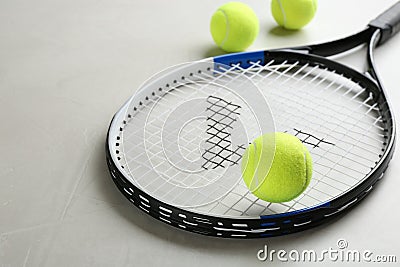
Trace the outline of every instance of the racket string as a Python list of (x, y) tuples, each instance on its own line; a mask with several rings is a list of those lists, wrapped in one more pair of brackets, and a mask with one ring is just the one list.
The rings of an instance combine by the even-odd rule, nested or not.
[[(309, 91), (302, 91), (299, 89), (306, 89), (307, 84), (313, 84), (316, 89), (319, 85), (324, 83), (329, 77), (323, 77), (324, 80), (321, 80), (320, 74), (314, 75), (311, 81), (305, 81), (307, 79), (312, 75), (313, 71), (319, 69), (314, 67), (310, 70), (308, 70), (309, 66), (308, 65), (298, 66), (298, 64), (294, 64), (289, 67), (286, 67), (284, 71), (279, 71), (280, 68), (283, 68), (284, 64), (279, 65), (274, 67), (271, 67), (268, 74), (263, 76), (261, 73), (266, 70), (261, 68), (257, 68), (257, 62), (254, 66), (245, 71), (243, 71), (243, 75), (247, 75), (260, 76), (263, 79), (267, 79), (275, 74), (279, 76), (274, 79), (269, 80), (269, 86), (279, 80), (283, 80), (279, 85), (285, 85), (291, 81), (295, 80), (296, 83), (304, 81), (305, 85), (295, 88), (297, 94), (293, 97), (283, 96), (279, 94), (274, 97), (284, 100), (278, 103), (281, 105), (289, 102), (288, 101), (293, 102), (297, 96), (300, 100), (305, 98), (301, 95), (296, 95), (304, 92), (306, 96)], [(358, 119), (356, 127), (352, 133), (350, 127), (346, 127), (339, 123), (336, 123), (336, 126), (343, 130), (347, 129), (349, 131), (346, 134), (350, 133), (355, 134), (359, 134), (359, 130), (364, 129), (365, 133), (363, 137), (369, 140), (370, 138), (374, 141), (382, 141), (377, 137), (372, 138), (367, 134), (371, 127), (377, 127), (379, 131), (383, 128), (379, 125), (380, 119), (375, 116), (370, 114), (371, 110), (373, 112), (380, 111), (376, 105), (376, 104), (371, 106), (368, 102), (370, 99), (361, 102), (356, 108), (350, 109), (347, 106), (343, 105), (343, 107), (336, 106), (334, 110), (339, 109), (338, 114), (349, 117), (351, 111), (352, 112), (360, 113), (357, 115), (363, 115)], [(321, 127), (324, 127), (323, 123), (315, 123), (315, 120), (308, 118), (307, 113), (305, 113), (305, 105), (300, 105), (301, 108), (291, 107), (293, 114), (286, 114), (287, 118), (293, 115), (293, 119), (285, 118), (285, 121), (279, 122), (280, 124), (285, 125), (299, 125), (299, 120), (302, 119), (301, 125), (302, 125), (307, 129), (311, 129), (314, 131), (318, 132), (319, 129), (321, 133), (324, 132)], [(258, 199), (253, 199), (251, 200), (247, 198), (249, 193), (248, 191), (245, 195), (236, 194), (241, 198), (236, 202), (231, 205), (224, 203), (224, 199), (219, 200), (214, 204), (210, 205), (214, 208), (219, 205), (227, 206), (228, 210), (224, 214), (229, 213), (229, 208), (238, 212), (242, 212), (242, 215), (247, 213), (253, 205), (257, 205)], [(353, 141), (347, 141), (339, 140), (343, 143), (343, 147), (336, 146), (345, 151), (345, 156), (341, 159), (348, 159), (356, 163), (360, 163), (354, 158), (354, 154), (351, 150), (350, 145), (357, 139), (351, 136), (347, 137)], [(338, 81), (332, 81), (326, 85), (326, 87), (322, 90), (329, 91), (331, 95), (336, 94), (336, 92), (341, 90), (345, 86), (336, 82)], [(182, 82), (179, 86), (192, 88), (192, 89), (199, 90), (199, 88), (194, 88), (189, 84), (199, 82), (194, 79), (199, 79), (200, 75), (193, 75), (193, 80), (187, 78), (184, 84)], [(247, 206), (244, 210), (239, 210), (232, 208), (244, 199), (249, 200), (251, 204)], [(329, 131), (325, 131), (325, 137), (328, 141), (329, 138), (342, 133), (341, 131), (335, 131), (330, 129), (326, 127), (324, 128)], [(340, 155), (336, 152), (329, 152), (328, 148), (320, 158), (328, 159), (331, 163), (335, 162), (328, 157), (327, 158), (327, 153), (331, 153), (336, 157)], [(369, 125), (365, 121), (365, 115), (375, 120), (373, 124), (369, 124), (370, 128), (366, 129), (359, 125)], [(278, 204), (290, 210), (297, 204), (304, 205), (300, 203), (301, 199), (300, 198), (290, 205), (282, 204)], [(372, 145), (371, 149), (376, 149), (381, 147), (374, 145), (359, 139), (358, 141), (363, 145)], [(352, 97), (354, 102), (358, 102), (357, 100), (359, 96), (364, 92), (359, 92)], [(166, 93), (172, 95), (170, 96), (181, 98), (176, 94), (172, 92), (175, 90), (180, 90), (175, 87), (173, 91)], [(353, 89), (349, 88), (346, 92), (344, 92), (342, 97), (346, 97), (349, 92), (353, 92)], [(322, 114), (316, 113), (319, 115), (328, 118), (334, 119), (334, 116), (329, 116), (329, 114)], [(265, 209), (269, 209), (272, 204), (270, 203), (266, 205), (264, 203), (259, 207), (265, 207)], [(357, 110), (370, 106), (367, 112), (359, 112)], [(320, 190), (316, 187), (315, 190), (321, 193), (326, 194), (325, 190)], [(305, 70), (309, 71), (300, 77), (297, 75), (301, 73)], [(287, 86), (285, 91), (292, 90), (294, 85), (290, 86), (292, 87)], [(315, 112), (316, 105), (314, 101), (314, 110), (309, 110), (308, 113)], [(366, 161), (369, 159), (361, 155), (360, 158)], [(165, 103), (166, 108), (164, 113), (168, 113), (167, 103)], [(237, 69), (241, 67), (236, 65), (231, 68)], [(338, 83), (338, 87), (334, 89), (330, 87), (332, 87)], [(329, 100), (328, 103), (320, 103), (318, 107), (329, 103)], [(342, 112), (340, 114), (341, 110), (348, 110), (348, 113)], [(136, 161), (136, 159), (132, 159), (132, 160), (128, 165)], [(367, 167), (368, 165), (361, 163), (362, 167)], [(197, 93), (195, 91), (191, 97), (195, 96)], [(163, 116), (159, 116), (160, 122), (161, 122)], [(160, 145), (160, 142), (153, 145), (156, 146)], [(330, 171), (334, 170), (335, 167), (331, 167)], [(328, 197), (332, 197), (332, 194), (328, 194), (327, 193)], [(310, 196), (316, 200), (319, 201), (316, 197)], [(272, 65), (273, 61), (266, 64)], [(318, 120), (318, 115), (313, 118)], [(363, 146), (361, 149), (368, 151)], [(353, 170), (362, 174), (364, 174), (357, 170)], [(229, 190), (229, 188), (225, 188), (222, 186), (225, 190)], [(156, 131), (154, 134), (155, 135), (159, 134)], [(354, 142), (352, 146), (357, 146)], [(315, 81), (318, 81), (318, 84), (315, 84)], [(347, 186), (352, 186), (348, 184), (344, 184)], [(331, 186), (328, 181), (327, 185)], [(343, 189), (335, 188), (338, 190), (342, 190)], [(227, 78), (229, 74), (225, 74)], [(319, 95), (323, 95), (322, 91)], [(326, 97), (322, 99), (326, 101)], [(337, 162), (333, 164), (341, 164)], [(320, 171), (316, 170), (316, 174)], [(322, 183), (325, 181), (317, 181)], [(228, 192), (234, 194), (236, 192)], [(349, 148), (346, 151), (345, 147)], [(370, 151), (373, 155), (373, 150)], [(336, 77), (337, 80), (341, 78)], [(157, 154), (158, 157), (162, 155)], [(273, 209), (269, 211), (274, 212)], [(255, 215), (250, 213), (249, 213), (249, 215)], [(335, 181), (338, 182), (344, 182), (342, 181)], [(289, 73), (292, 71), (295, 73)], [(184, 101), (187, 96), (185, 96)], [(129, 142), (129, 147), (131, 144)], [(215, 77), (212, 78), (215, 80)], [(252, 76), (249, 78), (253, 78)], [(189, 83), (185, 83), (188, 81)], [(198, 194), (202, 194), (201, 192)], [(204, 77), (201, 78), (205, 79)]]
[[(345, 173), (341, 172), (343, 173), (341, 174), (347, 174)], [(359, 172), (362, 174), (365, 174), (363, 173)], [(331, 171), (333, 168), (332, 166)], [(336, 164), (338, 164), (337, 162)], [(368, 112), (369, 112), (369, 111), (368, 110)], [(367, 114), (367, 113), (366, 112), (366, 114)], [(360, 118), (360, 120), (361, 120), (361, 119)], [(353, 170), (354, 170), (354, 169), (353, 168)], [(319, 183), (319, 180), (318, 181)]]
[[(319, 74), (315, 75), (315, 77), (310, 81), (311, 82), (305, 83), (299, 88), (295, 88), (292, 86), (286, 88), (291, 90), (295, 89), (298, 92), (310, 92), (309, 88), (306, 89), (308, 90), (303, 90), (308, 84), (312, 83), (315, 79), (319, 78), (322, 73), (321, 71)], [(308, 72), (299, 79), (296, 79), (294, 75), (298, 73), (296, 72), (291, 76), (288, 77), (281, 85), (288, 81), (290, 79), (297, 80), (296, 83), (301, 81), (307, 76), (311, 75), (314, 70), (318, 69), (318, 67), (314, 67)], [(324, 78), (320, 79), (321, 80), (312, 87), (315, 88), (320, 84), (325, 81), (328, 77), (328, 75), (327, 74)], [(359, 86), (359, 84), (354, 84), (350, 87), (349, 87), (345, 94), (354, 90), (355, 85)], [(339, 86), (334, 90), (332, 90), (331, 94), (335, 93), (338, 90), (344, 86), (344, 84), (338, 84)], [(365, 92), (365, 89), (364, 89), (360, 91), (352, 98), (353, 101), (357, 97), (363, 92)], [(337, 82), (337, 81), (340, 77), (336, 75), (336, 79), (332, 81), (330, 85), (331, 85)], [(324, 69), (325, 72), (329, 74), (333, 74), (335, 72), (332, 72), (326, 69)], [(340, 107), (344, 109), (348, 109), (348, 107), (344, 105), (340, 105)], [(306, 100), (310, 97), (305, 97), (300, 99), (303, 101), (308, 101)], [(329, 88), (329, 86), (326, 87), (322, 89), (321, 90), (321, 91), (325, 90)], [(268, 85), (273, 84), (274, 80), (267, 84)], [(323, 104), (330, 104), (330, 101), (327, 101)], [(296, 94), (291, 96), (296, 97)], [(262, 81), (264, 77), (261, 76)], [(316, 98), (314, 94), (313, 98)], [(314, 102), (310, 103), (314, 105)], [(337, 111), (340, 113), (340, 110)], [(304, 65), (307, 66), (308, 64)], [(344, 78), (342, 75), (341, 77)], [(325, 100), (326, 98), (322, 99)]]
[[(331, 82), (325, 89), (325, 90), (331, 86), (331, 85), (335, 83), (335, 81)], [(370, 110), (367, 110), (369, 111), (363, 114), (365, 116), (366, 113), (367, 115)], [(337, 90), (341, 88), (343, 86), (339, 86)], [(349, 90), (347, 92), (353, 89), (351, 88), (349, 88)], [(365, 104), (366, 101), (365, 101), (363, 102), (361, 103), (364, 104)], [(289, 80), (290, 79), (286, 79), (285, 82)], [(307, 75), (302, 76), (304, 77)], [(353, 112), (355, 111), (353, 110), (352, 110)], [(357, 95), (354, 97), (355, 98)], [(373, 125), (375, 125), (374, 123)], [(361, 119), (360, 120), (361, 122)]]
[[(292, 98), (285, 98), (285, 101), (289, 101), (289, 104), (292, 100)], [(352, 113), (357, 112), (358, 109), (354, 109), (349, 111)], [(277, 99), (283, 98), (282, 97), (282, 95), (278, 95)], [(346, 114), (344, 113), (341, 114), (346, 115), (346, 117), (349, 117), (349, 113)], [(330, 102), (328, 101), (324, 102), (327, 104), (330, 104)], [(302, 106), (303, 108), (307, 108), (307, 106), (303, 105)], [(354, 124), (354, 122), (353, 122), (349, 125), (353, 126)], [(364, 104), (368, 101), (363, 101), (365, 102), (360, 102)], [(279, 104), (284, 104), (287, 102), (282, 102)], [(364, 130), (362, 129), (364, 128), (360, 127), (359, 126), (360, 130)], [(364, 113), (360, 113), (358, 114), (364, 115)], [(313, 111), (317, 111), (314, 109), (310, 110)], [(349, 90), (352, 90), (352, 88), (349, 88)], [(295, 115), (297, 113), (295, 113), (291, 115)], [(310, 115), (310, 113), (309, 113), (305, 115)], [(334, 119), (334, 117), (332, 116), (330, 117)], [(370, 124), (366, 124), (369, 126), (370, 126)], [(303, 117), (307, 117), (309, 116), (305, 116)], [(341, 111), (337, 112), (340, 113), (340, 112)], [(314, 113), (317, 114), (317, 112)], [(382, 128), (379, 129), (382, 130)], [(297, 103), (300, 104), (302, 103)], [(369, 115), (368, 112), (367, 114)], [(356, 125), (358, 126), (357, 123)], [(375, 138), (374, 140), (376, 140)], [(374, 118), (375, 120), (375, 117)]]

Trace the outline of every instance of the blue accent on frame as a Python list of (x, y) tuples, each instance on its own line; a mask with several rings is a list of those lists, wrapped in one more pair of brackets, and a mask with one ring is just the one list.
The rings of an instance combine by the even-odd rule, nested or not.
[(264, 233), (259, 235), (262, 237), (270, 237), (274, 235), (272, 234), (268, 234)]
[(290, 220), (286, 220), (282, 222), (284, 223), (287, 224), (285, 223), (290, 223), (292, 221)]
[(275, 222), (271, 222), (269, 223), (262, 223), (261, 226), (263, 227), (268, 226), (272, 226), (277, 224)]
[(245, 52), (239, 53), (229, 54), (218, 56), (213, 58), (214, 62), (217, 63), (226, 65), (231, 66), (232, 64), (236, 64), (240, 63), (240, 67), (245, 68), (247, 68), (251, 66), (250, 61), (253, 62), (261, 61), (260, 64), (264, 65), (264, 51), (256, 51), (254, 52)]
[(290, 212), (281, 214), (277, 214), (267, 215), (260, 216), (261, 219), (269, 219), (282, 217), (286, 217), (300, 213), (301, 213), (317, 209), (326, 207), (330, 207), (330, 202), (327, 202), (320, 205), (312, 207), (306, 208), (303, 209)]

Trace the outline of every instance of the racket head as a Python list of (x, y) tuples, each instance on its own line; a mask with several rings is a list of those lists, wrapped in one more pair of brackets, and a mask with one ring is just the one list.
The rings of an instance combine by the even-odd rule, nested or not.
[[(356, 203), (366, 195), (384, 172), (393, 152), (395, 131), (392, 114), (384, 93), (374, 81), (350, 68), (325, 58), (288, 51), (271, 51), (238, 54), (225, 56), (183, 67), (188, 76), (184, 76), (178, 71), (167, 71), (149, 81), (124, 106), (115, 116), (109, 130), (106, 147), (108, 164), (113, 178), (121, 192), (137, 206), (154, 217), (182, 229), (212, 235), (234, 237), (257, 237), (283, 234), (302, 230), (318, 224), (330, 218)], [(291, 203), (267, 203), (255, 198), (244, 185), (238, 173), (238, 164), (226, 168), (234, 172), (224, 171), (220, 172), (230, 177), (235, 173), (234, 180), (208, 179), (204, 185), (196, 185), (191, 193), (201, 188), (207, 188), (201, 195), (208, 191), (217, 181), (230, 184), (217, 197), (192, 203), (175, 202), (156, 194), (146, 186), (134, 180), (141, 172), (132, 173), (132, 169), (143, 162), (141, 159), (118, 160), (125, 150), (119, 149), (123, 146), (125, 127), (134, 125), (131, 119), (137, 116), (132, 110), (148, 114), (155, 109), (145, 105), (147, 101), (156, 102), (175, 91), (186, 90), (174, 82), (183, 77), (190, 77), (190, 73), (197, 73), (199, 65), (204, 65), (212, 77), (223, 68), (223, 74), (240, 75), (239, 81), (261, 92), (274, 123), (266, 125), (263, 129), (289, 132), (299, 137), (309, 149), (314, 161), (314, 176), (308, 189)], [(248, 141), (261, 132), (251, 131), (252, 127), (244, 126), (245, 135), (231, 141), (231, 147), (240, 144), (243, 139)], [(210, 92), (202, 102), (207, 103), (207, 97), (214, 97), (223, 101), (225, 96), (214, 96), (215, 90), (205, 87)], [(166, 127), (167, 133), (177, 134), (173, 127)], [(194, 66), (195, 70), (187, 72), (188, 68)], [(205, 167), (202, 172), (212, 173)], [(154, 176), (146, 176), (151, 182)], [(240, 91), (242, 87), (238, 87), (233, 91)], [(163, 94), (152, 94), (158, 90)], [(205, 111), (208, 107), (200, 105)], [(226, 103), (232, 102), (232, 96)], [(194, 107), (191, 102), (187, 107)], [(176, 188), (178, 183), (171, 183)], [(196, 133), (204, 134), (204, 130)]]
[[(120, 162), (121, 170), (131, 183), (153, 195), (157, 195), (159, 200), (174, 206), (189, 208), (197, 208), (214, 202), (223, 197), (234, 188), (241, 179), (240, 159), (245, 148), (249, 142), (264, 132), (274, 132), (274, 123), (269, 105), (257, 86), (248, 77), (227, 71), (232, 67), (206, 60), (177, 65), (152, 77), (124, 106), (117, 114), (110, 129), (116, 130), (111, 135), (118, 135), (113, 145), (114, 159)], [(274, 154), (274, 149), (264, 152), (266, 170), (270, 167)], [(142, 178), (138, 177), (142, 173), (148, 174)]]

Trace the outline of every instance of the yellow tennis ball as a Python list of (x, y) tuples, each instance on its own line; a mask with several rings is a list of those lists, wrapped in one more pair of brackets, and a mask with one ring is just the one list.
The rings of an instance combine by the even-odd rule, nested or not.
[(239, 2), (229, 2), (229, 3), (222, 5), (212, 16), (210, 24), (210, 29), (213, 39), (217, 45), (227, 52), (236, 52), (243, 51), (249, 47), (257, 37), (259, 30), (259, 22), (257, 17), (253, 10), (248, 6)]
[(272, 14), (276, 22), (281, 26), (287, 29), (293, 30), (297, 30), (303, 27), (309, 23), (313, 18), (316, 12), (317, 8), (317, 0), (272, 0), (271, 4), (271, 8)]
[(246, 185), (252, 193), (260, 199), (270, 202), (286, 202), (292, 200), (298, 196), (306, 189), (310, 182), (312, 175), (312, 159), (308, 150), (298, 138), (290, 134), (277, 132), (278, 133), (269, 133), (258, 137), (247, 147), (242, 159), (242, 176)]

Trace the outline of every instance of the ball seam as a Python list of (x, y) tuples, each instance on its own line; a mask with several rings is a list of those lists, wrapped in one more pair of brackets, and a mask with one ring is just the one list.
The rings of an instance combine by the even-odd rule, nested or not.
[(285, 14), (281, 0), (277, 0), (278, 4), (282, 14), (283, 18), (283, 26), (286, 27), (286, 21), (287, 23), (286, 18), (286, 14)]
[(304, 192), (304, 191), (307, 187), (308, 172), (306, 171), (308, 170), (307, 167), (307, 153), (305, 150), (303, 153), (304, 160), (305, 174), (305, 180), (302, 188), (302, 192)]
[(219, 9), (218, 11), (222, 12), (222, 13), (224, 16), (226, 23), (226, 30), (224, 38), (219, 45), (221, 47), (223, 47), (228, 38), (230, 30), (230, 26), (229, 21), (227, 15), (224, 10)]
[[(256, 179), (255, 184), (256, 182), (256, 186), (255, 186), (253, 191), (256, 191), (258, 188), (260, 184), (258, 174), (259, 161), (258, 159), (257, 163), (253, 177), (250, 185), (254, 184), (253, 181), (255, 179)], [(253, 144), (254, 148), (253, 159), (257, 158), (257, 146), (255, 142)]]

